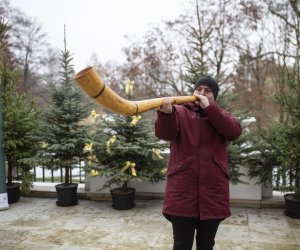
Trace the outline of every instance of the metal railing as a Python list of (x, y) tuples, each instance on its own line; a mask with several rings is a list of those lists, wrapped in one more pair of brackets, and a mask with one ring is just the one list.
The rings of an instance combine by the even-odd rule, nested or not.
[[(57, 170), (50, 170), (48, 169), (44, 166), (37, 166), (32, 169), (33, 179), (34, 182), (64, 182), (64, 170), (62, 167)], [(85, 167), (84, 161), (79, 161), (78, 166), (79, 167), (76, 167), (70, 168), (70, 174), (69, 172), (70, 178), (70, 182), (79, 183), (84, 183), (86, 178), (85, 174), (84, 165)]]

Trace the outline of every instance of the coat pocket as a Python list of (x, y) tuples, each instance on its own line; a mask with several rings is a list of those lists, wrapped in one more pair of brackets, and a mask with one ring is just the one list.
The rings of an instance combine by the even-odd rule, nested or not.
[(195, 160), (194, 157), (190, 157), (185, 160), (185, 161), (177, 163), (178, 164), (172, 164), (169, 168), (167, 174), (169, 176), (176, 174), (180, 172), (183, 172), (188, 170), (189, 169), (188, 166)]
[(216, 156), (214, 155), (213, 157), (214, 161), (218, 167), (219, 167), (223, 174), (225, 174), (225, 175), (229, 180), (230, 178), (229, 170), (227, 166), (227, 165)]

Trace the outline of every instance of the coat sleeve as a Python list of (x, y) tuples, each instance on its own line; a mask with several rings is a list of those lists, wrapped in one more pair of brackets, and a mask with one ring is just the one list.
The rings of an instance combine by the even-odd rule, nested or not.
[(222, 135), (225, 139), (230, 140), (234, 140), (238, 138), (241, 135), (242, 131), (240, 123), (228, 112), (222, 109), (218, 106), (217, 102), (214, 102), (214, 103), (208, 106), (204, 111), (213, 127), (218, 131), (218, 133)]
[(179, 124), (177, 112), (174, 109), (172, 114), (165, 114), (159, 111), (157, 111), (157, 117), (155, 123), (155, 135), (159, 138), (163, 140), (169, 141), (174, 140), (176, 139), (179, 129)]

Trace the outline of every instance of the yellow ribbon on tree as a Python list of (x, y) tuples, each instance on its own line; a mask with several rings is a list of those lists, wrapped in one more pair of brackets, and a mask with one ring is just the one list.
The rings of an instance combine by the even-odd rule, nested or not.
[(112, 144), (116, 141), (116, 135), (114, 135), (107, 141), (106, 148), (106, 152), (109, 153), (111, 152), (111, 149), (110, 148)]
[(91, 165), (93, 161), (94, 162), (98, 162), (98, 157), (97, 159), (96, 155), (91, 155), (87, 157), (88, 163), (88, 165)]
[(90, 143), (86, 143), (83, 150), (85, 152), (92, 152), (92, 147), (93, 143), (88, 144)]
[(100, 175), (100, 174), (98, 170), (94, 170), (94, 169), (90, 172), (90, 176), (96, 176)]
[(132, 96), (133, 92), (133, 84), (136, 83), (132, 80), (128, 79), (126, 82), (125, 89), (125, 94), (128, 95)]
[(91, 115), (92, 118), (94, 118), (98, 115), (97, 114), (95, 110), (92, 110), (90, 115)]
[(141, 118), (141, 115), (135, 116), (136, 115), (132, 116), (132, 120), (130, 126), (132, 127), (136, 126), (137, 123), (140, 119), (141, 121), (142, 116)]
[(91, 176), (96, 177), (94, 176), (99, 176), (100, 175), (98, 171), (96, 170), (91, 170), (90, 175)]
[(85, 154), (86, 153), (89, 153), (88, 157), (87, 155), (88, 165), (91, 165), (93, 161), (94, 162), (98, 162), (98, 160), (96, 156), (97, 155), (92, 155), (93, 150), (92, 149), (93, 143), (86, 143), (83, 150)]
[(164, 167), (163, 170), (162, 168), (160, 172), (164, 174), (168, 173), (167, 172), (167, 167)]
[(163, 159), (163, 158), (160, 154), (160, 150), (155, 148), (152, 148), (152, 157), (154, 158)]
[(122, 168), (121, 171), (122, 173), (126, 171), (127, 169), (131, 168), (131, 173), (133, 176), (137, 176), (135, 168), (136, 164), (133, 162), (129, 161), (128, 160)]

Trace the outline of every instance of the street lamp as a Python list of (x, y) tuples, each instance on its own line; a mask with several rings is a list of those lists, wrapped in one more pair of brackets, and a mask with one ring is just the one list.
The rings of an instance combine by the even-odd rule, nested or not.
[(9, 208), (7, 195), (6, 184), (5, 164), (4, 153), (4, 149), (3, 144), (4, 146), (3, 125), (2, 106), (2, 100), (0, 95), (0, 210), (8, 209)]

